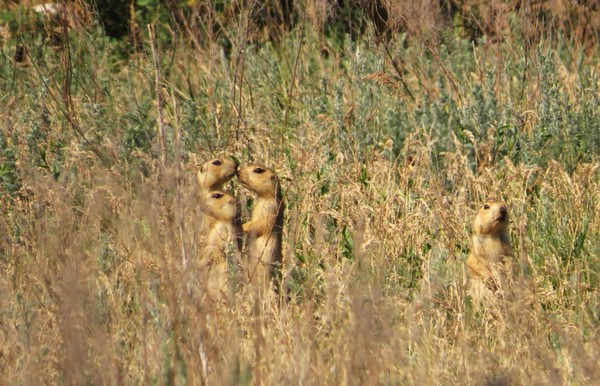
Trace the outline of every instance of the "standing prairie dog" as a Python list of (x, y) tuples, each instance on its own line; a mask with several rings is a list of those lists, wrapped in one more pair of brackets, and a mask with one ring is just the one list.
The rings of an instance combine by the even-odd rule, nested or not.
[[(200, 190), (199, 188), (201, 194), (206, 192), (217, 191), (223, 189), (223, 185), (234, 177), (238, 169), (238, 163), (233, 157), (219, 157), (208, 161), (203, 164), (197, 174)], [(243, 246), (243, 237), (241, 229), (241, 212), (238, 207), (235, 220), (235, 231), (238, 250), (241, 251)], [(207, 197), (201, 197), (201, 201), (205, 199)]]
[(203, 193), (201, 206), (205, 214), (204, 224), (206, 233), (204, 245), (200, 257), (200, 269), (206, 284), (206, 289), (210, 297), (214, 300), (225, 300), (227, 297), (227, 277), (228, 265), (227, 256), (231, 248), (235, 234), (235, 221), (237, 214), (237, 206), (235, 197), (223, 191), (212, 191)]
[(478, 212), (473, 223), (473, 233), (471, 250), (467, 259), (466, 264), (474, 278), (483, 282), (489, 286), (494, 290), (502, 289), (505, 287), (506, 275), (510, 269), (513, 252), (511, 247), (510, 236), (508, 228), (509, 220), (508, 209), (506, 204), (500, 200), (496, 199), (487, 199)]
[(202, 259), (212, 262), (221, 262), (225, 261), (226, 253), (235, 233), (234, 225), (237, 214), (237, 200), (231, 194), (221, 191), (212, 191), (203, 193), (201, 205), (202, 209), (205, 214), (204, 227), (205, 225), (206, 236)]
[(257, 197), (250, 220), (242, 225), (242, 230), (247, 236), (246, 242), (250, 263), (250, 275), (257, 275), (259, 279), (266, 282), (265, 265), (268, 276), (275, 286), (275, 290), (279, 293), (282, 277), (282, 237), (284, 214), (284, 203), (278, 176), (271, 170), (261, 165), (254, 164), (242, 168), (238, 173), (239, 180), (244, 187), (254, 193)]
[(237, 171), (238, 165), (234, 159), (230, 157), (220, 157), (208, 161), (203, 164), (197, 174), (201, 192), (202, 191), (222, 190), (224, 184), (233, 178)]

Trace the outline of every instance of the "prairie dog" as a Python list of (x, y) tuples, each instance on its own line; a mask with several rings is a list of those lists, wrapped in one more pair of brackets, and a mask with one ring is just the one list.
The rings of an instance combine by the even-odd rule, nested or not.
[(275, 172), (261, 165), (254, 164), (242, 168), (238, 173), (239, 180), (244, 187), (254, 193), (257, 197), (250, 220), (242, 225), (242, 230), (247, 236), (246, 242), (251, 268), (250, 274), (254, 275), (254, 269), (258, 270), (258, 276), (266, 276), (262, 267), (266, 265), (268, 276), (274, 283), (276, 291), (279, 292), (282, 278), (282, 237), (284, 214), (284, 205), (279, 178)]
[(202, 209), (205, 214), (204, 224), (206, 232), (206, 236), (202, 259), (206, 259), (211, 262), (224, 262), (229, 245), (232, 240), (235, 233), (235, 229), (234, 225), (237, 214), (237, 200), (231, 194), (221, 191), (212, 191), (203, 193), (202, 205)]
[(505, 287), (506, 274), (509, 269), (511, 264), (510, 260), (513, 255), (508, 227), (509, 221), (508, 208), (506, 204), (499, 199), (487, 199), (478, 212), (472, 226), (473, 230), (471, 250), (467, 259), (466, 264), (470, 271), (473, 277), (482, 281), (495, 290), (501, 289)]
[(228, 265), (227, 256), (235, 236), (235, 221), (237, 214), (237, 206), (235, 197), (223, 191), (212, 191), (203, 193), (202, 202), (202, 209), (205, 214), (204, 223), (206, 235), (204, 246), (201, 252), (199, 265), (200, 271), (200, 275), (206, 286), (205, 288), (209, 297), (216, 301), (226, 301), (228, 290)]
[(200, 186), (200, 190), (206, 192), (206, 191), (221, 190), (224, 184), (233, 178), (237, 171), (238, 165), (234, 159), (230, 157), (219, 157), (208, 161), (203, 164), (197, 174), (198, 181)]

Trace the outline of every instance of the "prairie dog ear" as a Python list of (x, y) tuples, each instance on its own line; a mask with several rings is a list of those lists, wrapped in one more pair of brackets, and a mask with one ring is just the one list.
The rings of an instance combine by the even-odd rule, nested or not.
[(202, 172), (205, 172), (206, 170), (206, 165), (204, 164), (202, 164), (200, 168), (201, 173)]
[(270, 179), (274, 181), (277, 180), (277, 175), (273, 174), (272, 174), (270, 178)]

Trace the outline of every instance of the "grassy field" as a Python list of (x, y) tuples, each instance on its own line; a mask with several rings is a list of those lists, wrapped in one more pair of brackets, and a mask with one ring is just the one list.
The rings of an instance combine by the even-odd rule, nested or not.
[[(600, 72), (597, 10), (587, 12), (591, 25), (567, 31), (525, 22), (514, 2), (505, 2), (480, 36), (470, 35), (466, 18), (440, 22), (434, 13), (414, 6), (387, 40), (368, 23), (357, 37), (327, 28), (324, 15), (333, 11), (330, 1), (307, 1), (295, 25), (270, 42), (266, 29), (252, 29), (245, 7), (217, 35), (202, 33), (202, 23), (167, 23), (157, 17), (150, 29), (138, 18), (137, 50), (129, 50), (127, 41), (106, 38), (93, 12), (79, 1), (69, 12), (69, 29), (30, 12), (26, 6), (0, 6), (0, 378), (4, 384), (274, 384), (362, 384), (587, 385), (600, 378)], [(205, 279), (197, 268), (202, 239), (195, 174), (199, 161), (221, 154), (234, 156), (243, 164), (262, 161), (280, 174), (287, 206), (284, 233), (284, 266), (294, 295), (282, 309), (255, 292), (231, 269), (229, 303), (216, 302), (205, 296)], [(465, 265), (473, 216), (487, 195), (501, 197), (509, 203), (516, 270), (514, 289), (498, 300), (477, 305), (468, 295)], [(249, 196), (235, 180), (229, 185), (244, 201)], [(187, 6), (198, 11), (200, 0)]]

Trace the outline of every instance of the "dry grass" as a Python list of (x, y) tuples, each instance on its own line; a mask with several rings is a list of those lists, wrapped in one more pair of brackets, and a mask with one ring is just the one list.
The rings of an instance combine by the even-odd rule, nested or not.
[[(8, 384), (486, 384), (591, 384), (600, 377), (598, 262), (600, 243), (600, 169), (597, 136), (573, 131), (572, 122), (591, 128), (597, 120), (598, 54), (579, 61), (550, 43), (527, 53), (511, 34), (510, 41), (473, 45), (457, 36), (442, 45), (429, 42), (383, 46), (369, 39), (332, 44), (306, 26), (283, 38), (280, 47), (234, 44), (230, 61), (214, 46), (203, 48), (183, 38), (157, 48), (162, 60), (161, 87), (155, 87), (156, 70), (150, 48), (118, 63), (107, 42), (86, 43), (95, 30), (71, 30), (69, 48), (43, 51), (26, 66), (3, 65), (2, 85), (12, 84), (0, 108), (3, 192), (0, 197), (0, 378)], [(229, 301), (216, 301), (206, 296), (206, 279), (197, 265), (202, 241), (192, 160), (220, 153), (235, 155), (243, 164), (261, 160), (282, 175), (287, 206), (284, 239), (284, 263), (294, 291), (291, 301), (280, 310), (273, 299), (261, 297), (231, 265)], [(516, 260), (515, 289), (500, 299), (475, 305), (467, 294), (466, 256), (472, 218), (478, 205), (491, 194), (508, 200)], [(156, 121), (164, 122), (165, 148), (159, 146)], [(569, 91), (565, 100), (552, 91), (556, 89)], [(561, 152), (552, 153), (559, 141), (565, 142)], [(163, 94), (159, 110), (154, 89)], [(244, 197), (235, 180), (230, 187)]]

